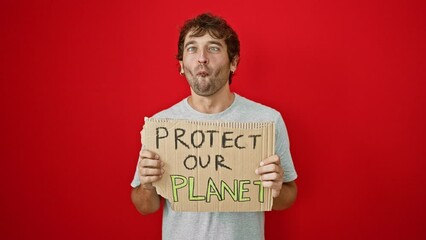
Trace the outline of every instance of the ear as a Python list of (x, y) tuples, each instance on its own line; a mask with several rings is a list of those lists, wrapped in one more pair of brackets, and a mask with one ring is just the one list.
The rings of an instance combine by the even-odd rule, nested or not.
[(231, 72), (235, 72), (237, 68), (239, 60), (239, 56), (237, 54), (233, 59), (231, 63), (230, 68)]
[(183, 62), (181, 61), (179, 61), (180, 67), (180, 75), (183, 75), (184, 73)]

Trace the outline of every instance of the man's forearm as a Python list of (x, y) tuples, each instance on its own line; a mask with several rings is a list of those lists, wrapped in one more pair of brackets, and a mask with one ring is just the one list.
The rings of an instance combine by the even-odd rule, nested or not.
[(279, 196), (273, 199), (273, 205), (272, 209), (275, 210), (283, 210), (289, 208), (295, 201), (297, 197), (297, 187), (296, 182), (292, 181), (293, 182), (283, 183)]
[(132, 189), (131, 196), (132, 201), (137, 210), (142, 214), (145, 215), (155, 212), (160, 208), (160, 196), (159, 196), (154, 188), (147, 189), (142, 187), (143, 186), (139, 186), (137, 187)]

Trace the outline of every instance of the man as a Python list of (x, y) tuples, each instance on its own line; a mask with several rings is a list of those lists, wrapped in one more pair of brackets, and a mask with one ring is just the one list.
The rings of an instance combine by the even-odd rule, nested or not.
[[(260, 176), (263, 186), (272, 189), (274, 210), (281, 210), (290, 207), (296, 198), (297, 188), (294, 181), (297, 177), (291, 158), (287, 133), (283, 120), (279, 112), (231, 92), (230, 87), (232, 76), (236, 70), (239, 60), (239, 41), (236, 33), (223, 19), (209, 14), (201, 14), (195, 18), (187, 21), (182, 28), (179, 37), (177, 58), (180, 64), (180, 74), (185, 76), (191, 88), (191, 95), (170, 108), (155, 114), (153, 118), (168, 118), (198, 120), (213, 120), (251, 122), (274, 121), (276, 126), (276, 154), (261, 161), (260, 166), (254, 171)], [(163, 212), (163, 239), (264, 239), (264, 212), (176, 212), (171, 210), (170, 203), (166, 201)], [(162, 176), (164, 163), (155, 152), (142, 149), (132, 186), (131, 198), (137, 210), (144, 215), (157, 211), (160, 206), (160, 197), (151, 183), (159, 180)]]

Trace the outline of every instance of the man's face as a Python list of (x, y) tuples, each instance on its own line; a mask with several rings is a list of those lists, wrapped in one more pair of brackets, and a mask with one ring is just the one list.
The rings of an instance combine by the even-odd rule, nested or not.
[(230, 71), (236, 71), (236, 61), (230, 62), (227, 52), (227, 46), (223, 39), (216, 39), (212, 37), (207, 32), (204, 36), (198, 37), (189, 37), (193, 32), (189, 32), (186, 37), (184, 43), (183, 60), (179, 62), (183, 70), (186, 78), (191, 88), (197, 95), (204, 96), (211, 96), (220, 90), (224, 86), (228, 84)]

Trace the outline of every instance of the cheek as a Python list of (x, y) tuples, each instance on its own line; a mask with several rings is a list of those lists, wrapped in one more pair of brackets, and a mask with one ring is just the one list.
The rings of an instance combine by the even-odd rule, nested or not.
[(182, 62), (182, 65), (187, 68), (191, 66), (192, 65), (194, 64), (190, 64), (194, 61), (189, 57), (185, 58)]
[(191, 69), (189, 65), (184, 63), (183, 65), (183, 69), (186, 71), (190, 71)]

